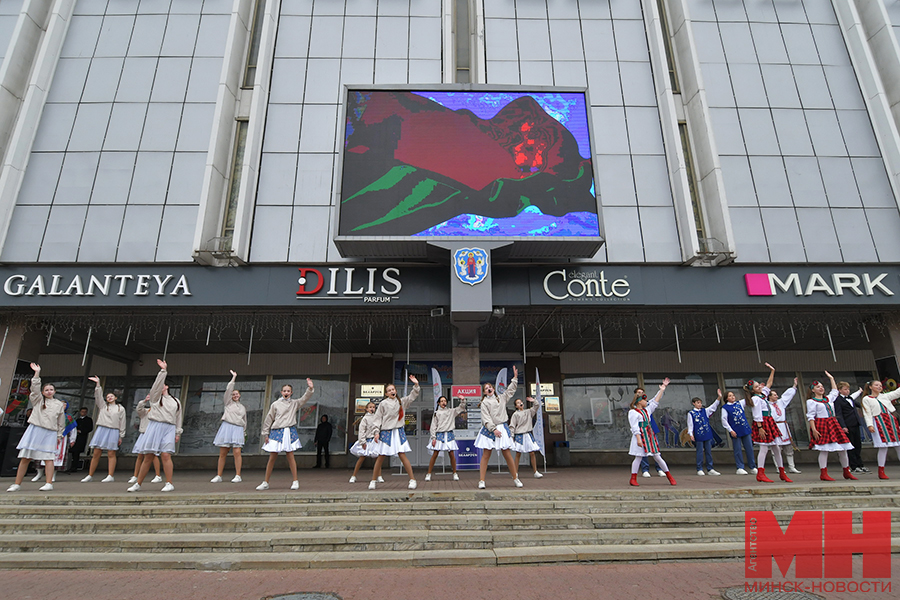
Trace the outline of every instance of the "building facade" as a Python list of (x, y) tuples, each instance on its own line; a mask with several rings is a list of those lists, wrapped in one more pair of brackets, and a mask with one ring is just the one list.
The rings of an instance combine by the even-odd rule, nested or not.
[[(129, 415), (155, 375), (155, 358), (167, 357), (187, 411), (181, 454), (211, 455), (229, 369), (237, 370), (250, 421), (248, 451), (258, 450), (260, 421), (281, 384), (316, 380), (316, 403), (300, 417), (306, 447), (323, 413), (337, 426), (331, 451), (341, 453), (352, 443), (358, 403), (412, 373), (423, 381), (423, 393), (407, 424), (421, 462), (433, 403), (433, 368), (443, 387), (493, 382), (502, 368), (520, 368), (520, 398), (539, 377), (550, 403), (544, 425), (548, 442), (569, 442), (573, 463), (603, 463), (628, 443), (626, 411), (634, 388), (673, 379), (660, 413), (667, 445), (676, 446), (694, 395), (709, 400), (776, 365), (776, 390), (822, 378), (824, 369), (855, 386), (876, 376), (896, 386), (900, 337), (900, 2), (887, 0), (0, 0), (0, 328), (0, 385), (9, 423), (19, 421), (32, 360), (76, 406), (90, 402), (84, 376), (100, 374), (106, 388), (122, 390)], [(348, 144), (354, 90), (512, 94), (584, 94), (590, 142), (580, 150), (593, 177), (597, 234), (580, 241), (560, 234), (554, 217), (524, 235), (500, 234), (503, 219), (471, 209), (478, 234), (354, 238), (338, 230), (349, 214), (346, 182), (360, 170)], [(487, 278), (474, 286), (454, 274), (452, 252), (469, 245), (485, 251)], [(440, 147), (459, 125), (414, 130)], [(795, 401), (790, 416), (800, 445), (807, 440), (802, 402)], [(397, 193), (397, 208), (411, 197)]]

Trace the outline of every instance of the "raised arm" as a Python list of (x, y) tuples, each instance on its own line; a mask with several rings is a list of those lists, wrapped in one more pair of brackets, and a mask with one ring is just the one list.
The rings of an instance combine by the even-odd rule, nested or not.
[(795, 396), (798, 390), (798, 380), (795, 376), (794, 381), (794, 385), (786, 390), (781, 396), (780, 401), (783, 407), (787, 407)]
[(670, 383), (670, 380), (667, 376), (660, 385), (658, 393), (654, 397), (651, 401), (652, 402), (660, 403), (663, 395), (667, 387)]
[(420, 391), (419, 383), (417, 379), (414, 375), (409, 375), (409, 380), (414, 383), (414, 387), (407, 396), (401, 398), (400, 400), (401, 406), (405, 409), (413, 402), (418, 398)]
[(457, 416), (461, 414), (466, 411), (467, 402), (465, 397), (459, 397), (459, 405), (453, 409), (454, 416)]
[(541, 401), (530, 397), (526, 397), (526, 401), (532, 403), (532, 406), (527, 410), (531, 414), (532, 418), (536, 416), (538, 408), (542, 406)]
[(150, 402), (154, 402), (159, 401), (163, 394), (167, 372), (167, 362), (157, 359), (160, 370), (150, 390), (149, 394)]
[(505, 406), (514, 395), (517, 389), (517, 382), (518, 372), (515, 366), (513, 368), (514, 372), (514, 376), (507, 387), (503, 394), (498, 396), (502, 404)]
[[(833, 376), (827, 371), (825, 371), (825, 374), (829, 380), (831, 387), (832, 391), (836, 391), (837, 389), (837, 385)], [(830, 398), (831, 394), (829, 394)]]
[(31, 385), (29, 395), (29, 404), (32, 408), (43, 398), (42, 391), (42, 385), (40, 376), (41, 368), (38, 363), (31, 363), (30, 365), (34, 372), (34, 375), (31, 380)]
[(228, 405), (234, 402), (232, 398), (232, 394), (234, 390), (237, 373), (230, 369), (230, 373), (232, 374), (232, 378), (226, 386), (224, 394), (224, 405)]
[(296, 401), (296, 410), (303, 406), (307, 402), (314, 392), (314, 386), (313, 382), (311, 378), (306, 379), (308, 386), (308, 388), (300, 399)]
[(770, 372), (765, 387), (771, 389), (772, 384), (773, 385), (775, 373), (775, 369), (770, 363), (765, 363), (765, 366), (769, 368)]

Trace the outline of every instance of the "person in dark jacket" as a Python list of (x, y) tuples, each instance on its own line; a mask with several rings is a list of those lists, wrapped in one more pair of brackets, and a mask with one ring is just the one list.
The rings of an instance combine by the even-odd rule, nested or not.
[(834, 403), (836, 411), (840, 413), (846, 426), (846, 432), (853, 446), (848, 452), (849, 466), (851, 471), (859, 473), (869, 473), (868, 469), (864, 466), (861, 457), (861, 437), (860, 428), (861, 424), (857, 408), (862, 408), (857, 399), (861, 394), (861, 390), (851, 395), (849, 382), (842, 381), (837, 384), (839, 393)]
[(79, 412), (79, 416), (75, 418), (77, 432), (76, 439), (71, 451), (72, 462), (69, 468), (69, 472), (74, 472), (79, 470), (80, 454), (83, 453), (86, 447), (89, 435), (93, 431), (94, 425), (92, 418), (88, 414), (88, 407), (82, 407)]
[(330, 457), (329, 454), (329, 444), (333, 431), (333, 426), (328, 421), (327, 415), (322, 415), (320, 424), (317, 427), (314, 440), (317, 450), (317, 456), (315, 468), (320, 468), (322, 463), (322, 458), (324, 453), (324, 464), (325, 468), (329, 468)]

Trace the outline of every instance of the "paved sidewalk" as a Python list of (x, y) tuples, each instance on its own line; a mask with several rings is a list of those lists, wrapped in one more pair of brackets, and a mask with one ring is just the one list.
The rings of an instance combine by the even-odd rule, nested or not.
[[(829, 471), (837, 481), (830, 483), (820, 482), (818, 469), (804, 468), (801, 475), (791, 475), (794, 485), (778, 482), (771, 484), (758, 483), (753, 475), (741, 476), (723, 468), (721, 476), (697, 476), (696, 471), (688, 467), (674, 467), (671, 472), (679, 484), (673, 489), (665, 477), (638, 478), (639, 488), (629, 486), (630, 471), (627, 466), (609, 467), (574, 467), (553, 469), (540, 479), (535, 479), (530, 469), (522, 471), (520, 475), (525, 490), (538, 491), (563, 490), (628, 490), (662, 492), (672, 489), (722, 490), (740, 488), (783, 488), (787, 486), (821, 485), (840, 486), (857, 484), (842, 479), (840, 469), (836, 466)], [(238, 484), (229, 483), (235, 471), (226, 469), (223, 483), (213, 484), (209, 482), (216, 472), (180, 470), (176, 467), (173, 480), (176, 493), (284, 493), (290, 490), (291, 476), (282, 458), (277, 465), (270, 482), (270, 491), (256, 492), (255, 488), (263, 479), (264, 473), (261, 469), (242, 472), (243, 482)], [(358, 483), (348, 484), (352, 470), (343, 468), (325, 469), (303, 469), (298, 472), (301, 492), (366, 492), (372, 470), (360, 471)], [(79, 481), (86, 473), (59, 473), (53, 493), (98, 495), (125, 494), (132, 471), (118, 470), (115, 482), (104, 484), (99, 481), (106, 475), (98, 471), (92, 483), (83, 484)], [(445, 491), (476, 490), (479, 476), (477, 471), (460, 471), (460, 481), (453, 482), (450, 474), (440, 474), (438, 467), (431, 482), (424, 482), (425, 468), (413, 469), (418, 481), (418, 491)], [(385, 483), (378, 486), (379, 491), (406, 491), (409, 478), (395, 469), (384, 469)], [(896, 463), (888, 466), (888, 474), (893, 479), (879, 482), (875, 473), (857, 474), (861, 484), (890, 486), (900, 483), (900, 469)], [(498, 474), (494, 463), (486, 479), (488, 490), (515, 490), (509, 475), (505, 472)], [(148, 476), (140, 495), (158, 494), (164, 484), (151, 484)], [(27, 477), (19, 494), (36, 493), (43, 482), (32, 483)], [(0, 478), (0, 494), (14, 482), (13, 478)]]
[[(742, 561), (674, 562), (651, 564), (556, 565), (543, 567), (505, 567), (481, 568), (436, 567), (428, 568), (218, 572), (160, 571), (137, 572), (91, 571), (0, 571), (0, 588), (4, 599), (67, 600), (86, 598), (92, 600), (258, 600), (275, 595), (303, 592), (330, 592), (345, 600), (438, 600), (442, 598), (458, 598), (468, 600), (620, 600), (718, 599), (726, 588), (744, 585)], [(828, 600), (895, 600), (900, 578), (894, 576), (892, 593), (816, 593)], [(892, 565), (893, 573), (900, 574), (900, 557), (895, 557)], [(854, 559), (854, 573), (862, 573), (861, 558)]]

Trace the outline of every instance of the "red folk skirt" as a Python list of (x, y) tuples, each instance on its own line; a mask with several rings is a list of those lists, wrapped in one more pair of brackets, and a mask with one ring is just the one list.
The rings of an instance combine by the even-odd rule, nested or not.
[(813, 449), (814, 446), (832, 443), (841, 444), (849, 444), (850, 440), (841, 427), (836, 417), (830, 417), (826, 418), (816, 418), (814, 421), (815, 427), (819, 434), (818, 440), (810, 440), (809, 448)]
[(760, 422), (753, 422), (751, 428), (751, 438), (754, 443), (771, 444), (776, 438), (780, 437), (780, 431), (774, 419), (770, 416), (764, 416), (762, 422), (763, 428), (759, 427)]

